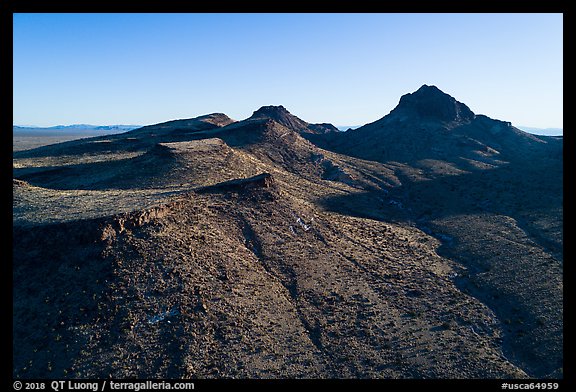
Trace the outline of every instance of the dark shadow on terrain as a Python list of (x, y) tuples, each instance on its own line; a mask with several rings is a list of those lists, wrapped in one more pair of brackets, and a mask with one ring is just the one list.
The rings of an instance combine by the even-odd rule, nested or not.
[[(382, 163), (399, 162), (418, 167), (418, 162), (425, 159), (440, 160), (452, 163), (465, 170), (474, 169), (463, 158), (471, 159), (486, 163), (499, 165), (498, 161), (513, 162), (523, 162), (528, 155), (537, 161), (550, 159), (555, 160), (562, 159), (563, 139), (546, 136), (534, 136), (504, 125), (505, 123), (479, 115), (471, 123), (462, 125), (452, 129), (445, 128), (439, 123), (435, 125), (420, 125), (416, 123), (407, 123), (370, 124), (358, 130), (320, 135), (308, 134), (302, 135), (318, 147), (341, 154)], [(494, 131), (493, 126), (499, 127), (499, 130)]]
[[(529, 220), (535, 214), (548, 215), (551, 223), (562, 222), (563, 189), (561, 164), (536, 166), (521, 165), (510, 165), (490, 170), (477, 170), (467, 174), (441, 177), (427, 181), (411, 182), (406, 178), (402, 179), (403, 185), (385, 192), (361, 192), (319, 200), (319, 204), (329, 210), (352, 216), (387, 221), (404, 222), (415, 225), (443, 242), (437, 253), (459, 262), (467, 268), (468, 276), (457, 279), (456, 283), (461, 290), (477, 298), (492, 309), (504, 325), (504, 350), (508, 358), (523, 365), (524, 370), (534, 377), (545, 377), (561, 367), (562, 356), (543, 361), (542, 357), (526, 348), (526, 339), (530, 338), (530, 333), (543, 327), (543, 320), (535, 320), (533, 309), (527, 303), (525, 288), (517, 297), (513, 291), (505, 296), (493, 293), (504, 291), (502, 286), (479, 286), (485, 263), (481, 260), (475, 260), (473, 255), (462, 254), (460, 250), (454, 251), (454, 246), (460, 239), (438, 231), (442, 228), (430, 222), (448, 217), (472, 215), (482, 213), (490, 213), (512, 217), (534, 242), (556, 258), (554, 269), (560, 268), (563, 253), (562, 232), (545, 232), (540, 223)], [(514, 257), (527, 257), (506, 254), (506, 241), (498, 243), (503, 257), (510, 258), (509, 262), (514, 262)], [(561, 298), (553, 305), (561, 307)], [(485, 254), (491, 257), (498, 258), (497, 254)], [(518, 280), (517, 284), (521, 287), (525, 283)], [(545, 348), (536, 348), (540, 354)]]
[(95, 155), (107, 153), (113, 154), (114, 153), (135, 152), (145, 150), (155, 143), (135, 138), (130, 138), (122, 134), (118, 135), (110, 135), (93, 137), (69, 141), (40, 147), (28, 150), (13, 152), (13, 159), (32, 158), (59, 157), (64, 156)]
[(93, 137), (82, 139), (69, 141), (22, 151), (13, 152), (14, 159), (71, 156), (107, 154), (144, 151), (148, 150), (158, 143), (166, 143), (188, 141), (214, 137), (214, 133), (220, 131), (219, 127), (210, 128), (198, 130), (178, 129), (173, 129), (168, 132), (161, 132), (152, 130), (148, 131), (129, 132), (111, 135)]
[(211, 132), (210, 135), (197, 135), (198, 138), (216, 137), (221, 139), (229, 146), (235, 148), (240, 148), (260, 142), (264, 139), (264, 134), (267, 129), (267, 121), (261, 120), (245, 120)]
[[(13, 177), (26, 181), (33, 185), (52, 189), (67, 190), (81, 189), (87, 190), (122, 189), (140, 188), (159, 185), (167, 181), (170, 171), (178, 166), (177, 158), (157, 143), (167, 143), (197, 140), (219, 137), (232, 147), (241, 147), (261, 141), (267, 124), (262, 121), (252, 121), (247, 124), (234, 125), (232, 129), (211, 128), (197, 131), (172, 129), (170, 133), (157, 135), (153, 134), (127, 133), (76, 140), (13, 153), (14, 159), (54, 157), (53, 166), (18, 168), (13, 169)], [(58, 157), (67, 156), (97, 156), (101, 154), (110, 155), (111, 160), (115, 154), (143, 152), (143, 155), (132, 158), (57, 166)]]
[(13, 177), (26, 181), (33, 185), (58, 190), (79, 190), (130, 189), (150, 186), (165, 180), (172, 169), (179, 165), (174, 156), (160, 147), (156, 147), (142, 155), (132, 158), (68, 165), (13, 169)]
[(92, 242), (98, 231), (96, 220), (89, 223), (73, 222), (27, 228), (13, 227), (13, 374), (15, 378), (54, 378), (58, 379), (76, 377), (76, 369), (73, 361), (81, 357), (83, 350), (91, 339), (90, 325), (97, 323), (102, 316), (101, 304), (106, 293), (106, 279), (110, 278), (112, 271), (111, 264), (101, 257), (103, 245)]
[(353, 216), (386, 221), (408, 221), (417, 222), (452, 216), (489, 212), (509, 216), (515, 219), (524, 230), (540, 245), (551, 253), (558, 255), (563, 255), (562, 237), (546, 234), (528, 218), (535, 212), (557, 213), (555, 219), (562, 221), (563, 192), (562, 179), (562, 169), (560, 165), (529, 168), (516, 165), (510, 165), (490, 170), (476, 170), (467, 174), (439, 177), (428, 181), (411, 182), (405, 177), (399, 176), (404, 185), (394, 188), (388, 188), (388, 192), (360, 192), (347, 195), (327, 198), (318, 202), (329, 210)]

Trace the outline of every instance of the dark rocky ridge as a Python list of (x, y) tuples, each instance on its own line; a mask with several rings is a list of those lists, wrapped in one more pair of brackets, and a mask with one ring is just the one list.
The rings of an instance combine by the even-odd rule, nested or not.
[(271, 119), (286, 127), (301, 133), (323, 134), (340, 131), (333, 125), (327, 123), (315, 124), (308, 123), (291, 114), (284, 106), (280, 105), (281, 106), (264, 106), (254, 112), (252, 116), (247, 120), (256, 119), (262, 119), (266, 118)]
[(389, 114), (392, 116), (396, 115), (398, 116), (411, 117), (415, 119), (428, 119), (437, 120), (448, 123), (453, 122), (463, 123), (472, 121), (475, 115), (466, 105), (458, 101), (449, 95), (443, 92), (435, 86), (422, 85), (416, 92), (406, 94), (401, 97), (398, 106)]
[(513, 160), (522, 160), (526, 156), (535, 154), (553, 155), (561, 153), (562, 142), (554, 138), (529, 134), (514, 127), (508, 122), (492, 119), (484, 115), (476, 115), (464, 104), (433, 86), (424, 85), (415, 92), (402, 96), (398, 104), (389, 114), (378, 120), (353, 130), (325, 135), (307, 135), (308, 139), (323, 148), (364, 159), (373, 160), (384, 163), (393, 161), (411, 164), (427, 159), (435, 159), (451, 162), (463, 170), (472, 169), (474, 165), (487, 165), (498, 167)]
[(213, 185), (201, 188), (196, 190), (197, 193), (226, 192), (237, 192), (235, 193), (249, 192), (253, 189), (262, 188), (270, 188), (275, 186), (274, 178), (268, 173), (262, 173), (255, 176), (247, 178), (237, 179), (227, 181)]

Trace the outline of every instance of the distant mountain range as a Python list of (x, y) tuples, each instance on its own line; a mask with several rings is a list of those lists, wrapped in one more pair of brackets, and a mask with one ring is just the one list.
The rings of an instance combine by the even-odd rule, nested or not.
[[(70, 125), (58, 125), (50, 127), (41, 127), (30, 125), (13, 125), (13, 130), (18, 131), (22, 130), (29, 131), (39, 130), (40, 131), (83, 131), (87, 130), (92, 131), (128, 131), (142, 127), (142, 125), (102, 125), (80, 124), (74, 124)], [(537, 135), (558, 136), (563, 136), (563, 128), (543, 128), (524, 126), (517, 126), (517, 128), (529, 133)], [(355, 129), (361, 127), (361, 125), (340, 125), (335, 127), (339, 130), (343, 132), (349, 129)]]
[(102, 125), (80, 124), (73, 124), (71, 125), (60, 125), (49, 127), (25, 126), (13, 125), (13, 130), (24, 130), (29, 131), (33, 130), (46, 131), (48, 130), (53, 131), (84, 131), (88, 130), (93, 131), (128, 131), (137, 128), (141, 127), (141, 125)]
[(534, 127), (522, 126), (518, 125), (517, 128), (522, 130), (536, 135), (555, 136), (562, 136), (563, 134), (563, 129), (561, 128), (538, 128)]

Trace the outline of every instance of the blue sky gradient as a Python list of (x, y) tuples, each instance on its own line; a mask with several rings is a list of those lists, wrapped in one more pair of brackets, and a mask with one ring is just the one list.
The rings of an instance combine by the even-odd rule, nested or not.
[(402, 95), (416, 90), (423, 84), (432, 84), (469, 106), (475, 112), (523, 126), (563, 128), (563, 14), (14, 14), (13, 87), (13, 124), (47, 126), (78, 123), (103, 124), (149, 124), (221, 111), (239, 121), (263, 105), (283, 105), (291, 112), (308, 122), (330, 122), (336, 125), (364, 124), (381, 118), (394, 108)]

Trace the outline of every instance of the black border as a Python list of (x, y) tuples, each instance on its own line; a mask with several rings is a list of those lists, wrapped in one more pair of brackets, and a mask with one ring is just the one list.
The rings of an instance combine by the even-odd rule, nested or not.
[[(269, 2), (265, 4), (236, 2), (225, 5), (221, 2), (175, 0), (124, 2), (118, 0), (82, 1), (34, 0), (0, 0), (2, 48), (3, 52), (0, 63), (3, 90), (8, 94), (8, 86), (12, 86), (12, 37), (13, 13), (101, 12), (105, 13), (122, 12), (159, 12), (163, 13), (178, 12), (257, 12), (376, 12), (437, 13), (441, 12), (530, 13), (535, 12), (564, 14), (564, 48), (574, 49), (574, 31), (568, 32), (574, 25), (572, 16), (568, 9), (568, 2), (552, 0), (533, 2), (518, 0), (470, 0), (462, 1), (432, 0), (378, 1), (330, 2), (309, 4), (303, 3)], [(196, 391), (229, 387), (269, 390), (275, 387), (327, 387), (362, 388), (389, 387), (393, 390), (404, 388), (436, 388), (460, 390), (469, 386), (482, 388), (486, 390), (502, 390), (502, 383), (508, 382), (513, 384), (547, 382), (559, 382), (561, 391), (569, 386), (576, 387), (576, 370), (574, 366), (574, 338), (571, 332), (576, 331), (574, 323), (570, 316), (574, 308), (572, 284), (565, 284), (564, 296), (564, 375), (562, 380), (453, 380), (449, 379), (429, 380), (339, 380), (335, 379), (305, 380), (193, 380)], [(567, 185), (564, 190), (564, 218), (572, 216), (574, 168), (572, 160), (574, 148), (573, 120), (563, 126), (570, 131), (564, 133), (564, 181)], [(564, 244), (565, 274), (570, 280), (574, 275), (574, 266), (569, 247)], [(12, 157), (12, 142), (7, 131), (9, 116), (5, 115), (1, 117), (6, 123), (6, 129), (3, 133), (6, 137), (4, 157)], [(570, 79), (572, 70), (576, 69), (568, 57), (564, 55), (565, 83)], [(5, 169), (0, 172), (6, 177), (6, 189), (12, 189), (10, 174), (12, 169), (7, 158)], [(3, 299), (12, 299), (12, 282), (3, 285)], [(7, 390), (13, 390), (12, 368), (5, 370)], [(12, 222), (12, 203), (7, 201), (7, 214), (5, 222)], [(12, 277), (11, 263), (4, 262), (5, 277)], [(48, 391), (51, 380), (20, 380), (24, 382), (44, 382)], [(12, 230), (7, 227), (8, 238), (11, 258)], [(9, 309), (12, 315), (12, 301), (3, 309)], [(179, 380), (163, 380), (171, 383)], [(83, 380), (93, 382), (102, 380)], [(9, 344), (12, 353), (11, 338)], [(571, 51), (563, 50), (570, 55)]]
[(136, 1), (105, 0), (95, 1), (28, 0), (13, 0), (10, 5), (11, 12), (168, 12), (212, 12), (216, 13), (227, 12), (253, 13), (272, 12), (353, 12), (357, 13), (370, 12), (404, 12), (408, 13), (469, 12), (541, 12), (556, 13), (565, 12), (567, 1), (554, 0), (540, 1), (512, 0), (463, 0), (457, 1), (451, 0), (373, 0), (300, 2), (276, 1), (231, 1), (227, 2), (215, 1), (160, 0)]

